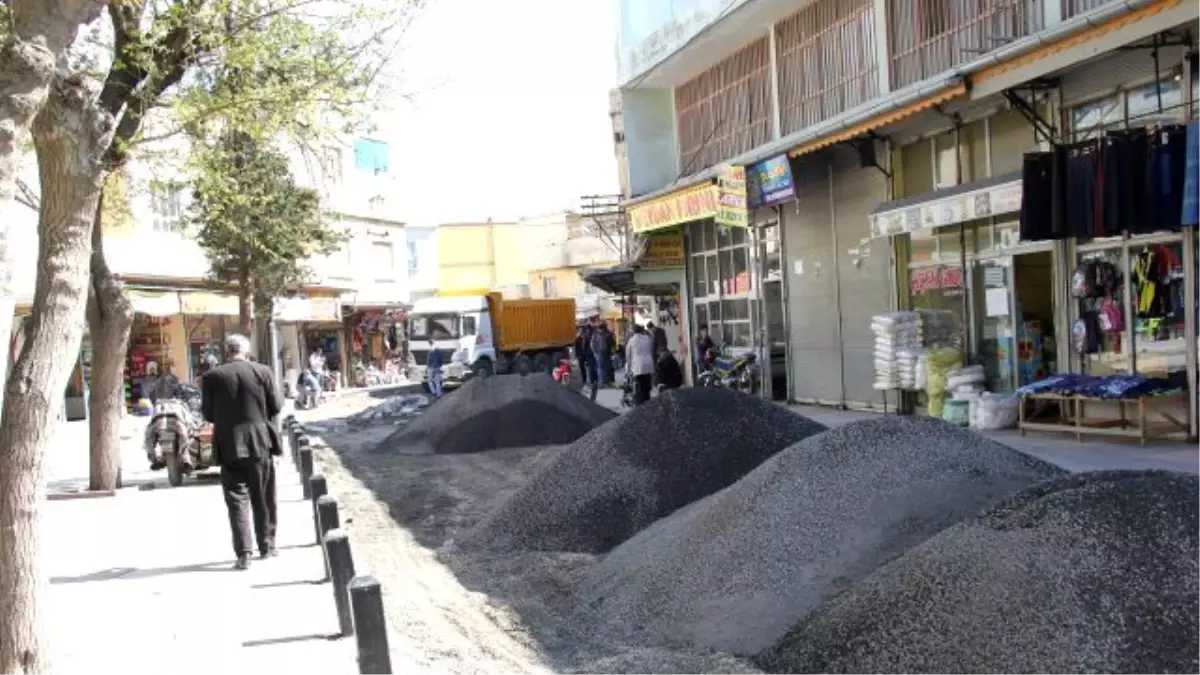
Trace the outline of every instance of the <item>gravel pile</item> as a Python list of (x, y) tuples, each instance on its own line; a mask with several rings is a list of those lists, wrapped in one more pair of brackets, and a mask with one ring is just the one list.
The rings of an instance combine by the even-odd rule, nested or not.
[(592, 663), (583, 668), (579, 668), (569, 671), (570, 675), (698, 675), (763, 675), (762, 671), (736, 659), (722, 655), (701, 655), (690, 653), (648, 649), (633, 651)]
[(1062, 470), (972, 433), (929, 418), (891, 416), (856, 422), (807, 438), (784, 450), (734, 485), (657, 523), (614, 550), (589, 571), (577, 594), (579, 621), (596, 621), (597, 630), (618, 632), (652, 644), (687, 644), (750, 656), (772, 644), (827, 599), (938, 532), (1039, 481), (1063, 474)]
[(416, 454), (464, 454), (506, 447), (524, 447), (570, 443), (599, 425), (613, 418), (615, 414), (555, 382), (549, 375), (538, 374), (525, 377), (510, 375), (474, 379), (429, 407), (424, 414), (380, 443), (376, 451)]
[(1006, 500), (984, 514), (946, 530), (833, 599), (758, 658), (769, 672), (1191, 672), (1200, 670), (1197, 654), (1200, 581), (1197, 574), (1198, 477), (1164, 472), (1099, 472), (1075, 475), (1044, 483)]
[(686, 388), (669, 392), (593, 430), (563, 450), (527, 484), (459, 542), (462, 547), (506, 551), (536, 550), (599, 553), (607, 551), (657, 520), (694, 501), (734, 483), (784, 447), (824, 429), (822, 425), (757, 398), (734, 391), (704, 388)]

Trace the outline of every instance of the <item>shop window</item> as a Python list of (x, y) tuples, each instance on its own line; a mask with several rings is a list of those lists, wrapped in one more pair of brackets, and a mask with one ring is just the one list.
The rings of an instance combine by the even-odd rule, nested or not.
[[(909, 271), (910, 306), (916, 310), (925, 310), (949, 313), (953, 318), (952, 324), (959, 329), (966, 325), (964, 299), (966, 288), (965, 276), (962, 267), (951, 265), (916, 267)], [(960, 333), (953, 338), (953, 345), (962, 348), (962, 337)]]
[(1124, 126), (1124, 116), (1121, 104), (1121, 97), (1116, 95), (1088, 103), (1075, 107), (1071, 112), (1072, 129), (1075, 136), (1075, 140), (1080, 141), (1099, 136), (1104, 130), (1112, 128), (1119, 128)]
[(153, 216), (153, 231), (166, 233), (180, 231), (182, 212), (183, 186), (176, 183), (156, 183), (151, 186), (151, 208)]
[(548, 298), (555, 298), (558, 294), (556, 278), (547, 276), (541, 278), (543, 297)]
[(728, 321), (749, 320), (749, 300), (744, 298), (739, 299), (731, 299), (722, 301), (722, 316), (723, 320)]
[(1187, 388), (1187, 347), (1184, 336), (1186, 307), (1183, 263), (1184, 249), (1182, 242), (1130, 247), (1128, 285), (1133, 311), (1132, 341), (1136, 371), (1140, 375), (1170, 380), (1181, 389)]
[(692, 230), (699, 235), (699, 240), (696, 246), (696, 251), (708, 251), (716, 249), (717, 243), (714, 223), (710, 220), (705, 220)]
[(927, 228), (911, 232), (909, 236), (909, 263), (915, 263), (933, 261), (937, 255), (938, 242), (934, 229)]
[(717, 296), (719, 293), (719, 289), (721, 278), (718, 272), (717, 258), (715, 254), (705, 256), (706, 275), (708, 282), (708, 286), (706, 296)]
[(961, 258), (963, 251), (960, 230), (960, 226), (948, 226), (935, 229), (937, 234), (938, 246), (937, 260), (944, 262), (952, 262)]
[(1127, 95), (1127, 120), (1132, 127), (1152, 124), (1157, 121), (1178, 121), (1180, 114), (1180, 108), (1183, 102), (1182, 81), (1181, 75), (1169, 79), (1130, 90)]
[(1019, 216), (1011, 215), (994, 223), (994, 247), (1001, 250), (1011, 248), (1019, 244), (1020, 239), (1019, 232)]
[(743, 245), (747, 244), (748, 237), (747, 236), (747, 228), (735, 227), (730, 228), (731, 242), (734, 245)]
[(692, 293), (694, 297), (702, 298), (708, 296), (708, 287), (706, 271), (706, 267), (703, 256), (695, 256), (692, 258), (693, 264), (691, 265), (692, 279)]
[[(1129, 334), (1125, 327), (1126, 280), (1121, 248), (1114, 248), (1080, 253), (1071, 280), (1073, 286), (1076, 275), (1085, 275), (1096, 282), (1088, 297), (1076, 298), (1078, 307), (1076, 319), (1069, 335), (1072, 352), (1078, 356), (1083, 373), (1100, 376), (1131, 372)], [(1072, 295), (1078, 295), (1073, 287)]]

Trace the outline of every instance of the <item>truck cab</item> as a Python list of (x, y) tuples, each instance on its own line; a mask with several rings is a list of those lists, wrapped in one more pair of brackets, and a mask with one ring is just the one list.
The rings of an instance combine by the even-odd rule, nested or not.
[(471, 295), (467, 296), (425, 298), (417, 301), (408, 316), (409, 364), (409, 379), (427, 381), (426, 367), (431, 347), (443, 353), (443, 380), (448, 384), (459, 384), (477, 371), (485, 375), (493, 373), (496, 356), (493, 326), (486, 295)]

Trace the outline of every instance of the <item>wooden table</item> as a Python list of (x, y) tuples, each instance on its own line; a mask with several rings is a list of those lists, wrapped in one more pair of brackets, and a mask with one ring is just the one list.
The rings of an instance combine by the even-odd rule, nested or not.
[[(1103, 435), (1138, 439), (1143, 447), (1148, 439), (1168, 438), (1176, 434), (1188, 435), (1188, 425), (1167, 412), (1155, 409), (1163, 404), (1185, 399), (1185, 392), (1174, 392), (1167, 394), (1121, 399), (1106, 399), (1069, 394), (1034, 394), (1022, 395), (1019, 410), (1019, 431), (1023, 437), (1028, 430), (1073, 433), (1080, 443), (1084, 435)], [(1039, 415), (1036, 411), (1033, 416), (1027, 418), (1026, 411), (1028, 401), (1058, 404), (1059, 415), (1057, 421), (1036, 421)], [(1102, 405), (1117, 405), (1119, 417), (1099, 417), (1089, 413)], [(1156, 414), (1163, 419), (1154, 420)]]

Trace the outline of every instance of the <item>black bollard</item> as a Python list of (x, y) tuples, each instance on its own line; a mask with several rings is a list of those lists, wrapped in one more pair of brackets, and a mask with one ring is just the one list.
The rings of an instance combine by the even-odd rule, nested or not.
[[(340, 528), (340, 519), (337, 499), (331, 495), (326, 494), (316, 500), (317, 520), (320, 529), (317, 542), (319, 546), (325, 539), (325, 535), (330, 531)], [(329, 559), (323, 548), (322, 553), (325, 575), (322, 581), (327, 581), (331, 579)]]
[(328, 531), (324, 539), (324, 547), (329, 563), (333, 590), (341, 637), (348, 637), (354, 633), (353, 620), (348, 592), (348, 584), (355, 575), (353, 559), (348, 534), (339, 528)]
[(313, 474), (313, 453), (312, 448), (305, 439), (299, 450), (299, 471), (302, 488), (302, 494), (305, 499), (312, 499), (310, 480)]
[(317, 473), (309, 478), (311, 506), (311, 513), (313, 518), (315, 535), (317, 543), (320, 543), (322, 531), (320, 527), (316, 505), (318, 499), (322, 496), (328, 494), (327, 481), (323, 474)]
[(355, 576), (349, 584), (349, 591), (356, 637), (359, 672), (364, 675), (388, 675), (392, 674), (381, 586), (379, 582), (371, 575)]
[(289, 452), (294, 452), (295, 446), (294, 426), (296, 423), (296, 417), (290, 414), (283, 419), (283, 424), (282, 428)]
[(300, 449), (309, 445), (309, 439), (302, 424), (297, 423), (295, 434), (295, 443), (291, 455), (295, 469), (300, 472)]

